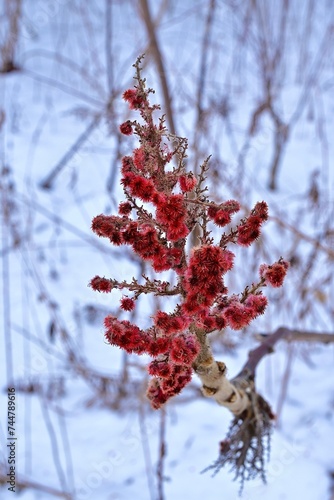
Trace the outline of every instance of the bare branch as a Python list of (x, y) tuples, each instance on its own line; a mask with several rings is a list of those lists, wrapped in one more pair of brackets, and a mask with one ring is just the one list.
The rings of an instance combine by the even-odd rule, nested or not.
[(77, 139), (74, 143), (66, 153), (57, 164), (40, 184), (41, 188), (48, 190), (52, 189), (54, 181), (58, 175), (64, 168), (73, 157), (76, 153), (88, 139), (94, 131), (99, 124), (102, 118), (102, 114), (98, 113), (94, 118), (89, 125), (84, 131)]
[(140, 4), (143, 12), (143, 17), (152, 48), (154, 58), (157, 66), (163, 92), (166, 111), (169, 126), (169, 130), (172, 135), (176, 135), (175, 126), (171, 103), (171, 98), (169, 90), (163, 58), (159, 45), (154, 24), (152, 19), (150, 10), (149, 5), (147, 0), (140, 0)]

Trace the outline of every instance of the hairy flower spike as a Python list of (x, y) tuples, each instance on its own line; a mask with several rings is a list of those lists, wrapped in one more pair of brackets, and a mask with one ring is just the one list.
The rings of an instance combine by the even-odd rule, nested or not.
[[(152, 294), (159, 297), (173, 296), (176, 300), (175, 310), (171, 314), (158, 309), (152, 317), (152, 325), (145, 330), (127, 320), (119, 320), (116, 316), (108, 315), (104, 321), (106, 341), (130, 354), (145, 354), (151, 357), (147, 370), (151, 378), (148, 385), (147, 394), (153, 408), (158, 409), (190, 383), (193, 369), (199, 374), (198, 365), (208, 360), (209, 334), (215, 330), (221, 331), (228, 326), (236, 331), (244, 328), (265, 311), (268, 301), (259, 288), (268, 285), (277, 287), (282, 285), (288, 266), (283, 259), (271, 265), (260, 265), (260, 282), (244, 289), (240, 295), (229, 295), (224, 282), (225, 274), (233, 268), (235, 254), (227, 248), (230, 243), (248, 247), (259, 237), (262, 225), (268, 218), (268, 205), (263, 201), (256, 203), (249, 215), (227, 234), (223, 233), (219, 245), (215, 240), (216, 234), (208, 229), (208, 225), (216, 224), (215, 232), (232, 222), (232, 217), (241, 209), (237, 200), (227, 200), (216, 203), (209, 199), (203, 184), (208, 167), (208, 159), (203, 163), (199, 176), (186, 171), (187, 145), (186, 139), (169, 135), (162, 116), (157, 123), (153, 114), (160, 109), (158, 105), (152, 105), (149, 98), (153, 90), (147, 89), (142, 78), (139, 58), (136, 64), (136, 86), (125, 91), (122, 96), (131, 109), (138, 112), (140, 121), (127, 120), (119, 126), (123, 135), (136, 135), (138, 142), (131, 155), (124, 156), (121, 161), (121, 183), (126, 199), (118, 205), (118, 215), (97, 215), (92, 222), (92, 230), (100, 237), (108, 238), (114, 246), (128, 245), (137, 257), (148, 262), (152, 269), (158, 273), (165, 271), (175, 271), (175, 284), (147, 277), (143, 274), (140, 280), (134, 279), (130, 282), (106, 279), (95, 275), (89, 285), (96, 291), (108, 293), (115, 289), (124, 294), (120, 300), (120, 309), (126, 313), (133, 311), (136, 301), (141, 294)], [(200, 229), (198, 244), (187, 256), (188, 237), (195, 227)]]

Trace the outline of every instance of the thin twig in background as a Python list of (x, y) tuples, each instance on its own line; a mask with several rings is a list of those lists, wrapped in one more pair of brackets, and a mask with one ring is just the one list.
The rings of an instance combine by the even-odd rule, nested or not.
[[(40, 492), (44, 493), (48, 495), (52, 495), (58, 498), (63, 498), (66, 500), (74, 500), (73, 496), (65, 492), (60, 491), (55, 488), (53, 488), (48, 485), (37, 482), (24, 477), (23, 475), (19, 475), (16, 479), (16, 485), (17, 489), (22, 491), (31, 489), (37, 491), (35, 492)], [(3, 467), (4, 471), (0, 470), (0, 485), (6, 484), (8, 478), (6, 469)]]
[(9, 73), (18, 69), (15, 59), (16, 59), (15, 54), (19, 41), (20, 25), (20, 20), (22, 13), (22, 4), (21, 0), (13, 0), (5, 2), (5, 18), (8, 22), (8, 31), (7, 36), (5, 35), (0, 46), (1, 65), (0, 69), (0, 73)]
[(67, 476), (69, 484), (69, 489), (74, 495), (75, 489), (75, 479), (74, 475), (72, 454), (71, 447), (71, 441), (69, 436), (67, 427), (66, 418), (63, 411), (59, 410), (57, 413), (59, 426), (60, 430), (60, 433), (63, 443), (64, 454), (66, 463), (66, 468)]
[(81, 134), (61, 159), (55, 166), (51, 171), (40, 184), (41, 188), (48, 190), (52, 189), (54, 181), (59, 174), (66, 166), (69, 162), (88, 139), (98, 126), (100, 124), (103, 114), (99, 112), (94, 118), (85, 130)]
[(112, 4), (112, 0), (105, 0), (105, 18), (106, 22), (105, 35), (105, 43), (106, 65), (106, 74), (107, 78), (108, 88), (109, 95), (111, 95), (113, 88), (113, 67), (112, 46), (113, 38), (112, 25), (113, 15)]
[[(11, 274), (10, 259), (10, 254), (6, 252), (3, 256), (2, 267), (2, 286), (3, 296), (2, 300), (3, 306), (3, 324), (6, 354), (6, 365), (7, 387), (11, 387), (14, 379), (13, 364), (13, 352), (11, 326), (11, 302), (10, 293), (11, 287), (10, 278)], [(2, 169), (0, 185), (1, 203), (1, 219), (2, 241), (2, 249), (9, 248), (10, 245), (9, 232), (10, 206), (8, 196), (8, 178), (4, 165)]]
[(96, 106), (100, 109), (104, 106), (104, 102), (61, 82), (57, 81), (52, 78), (42, 75), (32, 70), (26, 68), (22, 68), (21, 74), (29, 77), (38, 82), (44, 83), (52, 87), (62, 91), (67, 94), (87, 102)]
[(159, 441), (159, 455), (157, 467), (158, 496), (158, 500), (164, 500), (165, 496), (164, 495), (164, 479), (165, 481), (164, 472), (165, 460), (167, 452), (166, 435), (166, 412), (165, 408), (161, 408), (160, 412)]
[(101, 83), (91, 74), (89, 72), (89, 68), (86, 66), (82, 66), (72, 59), (62, 54), (43, 48), (29, 50), (23, 54), (24, 64), (26, 64), (31, 58), (32, 60), (37, 57), (41, 57), (46, 59), (53, 60), (58, 64), (62, 65), (69, 69), (71, 73), (76, 73), (80, 78), (80, 80), (84, 79), (85, 82), (96, 92), (98, 92), (102, 100), (107, 99), (107, 94), (105, 89)]
[[(216, 4), (215, 0), (211, 0), (209, 5), (205, 24), (205, 28), (201, 48), (201, 55), (196, 96), (196, 116), (195, 127), (192, 146), (192, 150), (194, 155), (193, 162), (193, 167), (192, 169), (195, 175), (199, 175), (200, 165), (200, 159), (202, 152), (200, 149), (200, 137), (205, 128), (204, 118), (203, 99), (205, 95), (208, 60), (210, 45), (210, 41), (213, 24), (215, 8)], [(191, 240), (191, 246), (194, 247), (197, 245), (200, 234), (200, 229), (198, 225), (194, 229)]]
[[(273, 349), (276, 343), (281, 340), (289, 340), (312, 341), (310, 342), (318, 341), (325, 344), (334, 342), (334, 333), (320, 333), (296, 330), (283, 327), (279, 327), (273, 334), (267, 335), (259, 334), (259, 337), (262, 341), (261, 345), (249, 352), (248, 359), (242, 368), (242, 372), (247, 371), (252, 376), (254, 377), (257, 366), (263, 357), (273, 352)], [(319, 340), (316, 339), (319, 335)]]
[(275, 414), (276, 418), (276, 422), (279, 426), (280, 423), (283, 407), (286, 400), (288, 388), (292, 372), (292, 364), (293, 362), (295, 349), (293, 344), (288, 345), (288, 351), (286, 359), (286, 366), (283, 375), (280, 387), (280, 391), (279, 395)]
[[(208, 66), (208, 54), (210, 47), (210, 42), (212, 31), (215, 12), (216, 2), (215, 0), (210, 0), (210, 4), (208, 6), (208, 11), (205, 25), (205, 29), (202, 42), (200, 65), (198, 79), (196, 100), (197, 108), (196, 127), (196, 131), (201, 130), (203, 109), (203, 98), (206, 94), (206, 82)], [(196, 169), (196, 163), (195, 166)]]
[[(334, 343), (334, 334), (330, 333), (321, 333), (305, 331), (292, 330), (288, 330), (286, 334), (282, 336), (282, 340), (289, 342), (316, 342), (326, 344)], [(256, 334), (255, 339), (259, 341), (264, 342), (269, 339), (269, 336), (264, 334)]]
[(60, 460), (58, 443), (57, 436), (54, 429), (51, 419), (49, 415), (49, 412), (46, 401), (40, 398), (40, 402), (43, 416), (48, 432), (49, 437), (52, 451), (52, 455), (54, 463), (57, 473), (60, 484), (64, 493), (66, 493), (68, 488), (67, 487), (67, 483), (64, 471)]
[(168, 128), (172, 135), (176, 135), (176, 129), (174, 121), (174, 115), (172, 109), (172, 101), (169, 90), (169, 85), (167, 79), (167, 71), (166, 71), (162, 53), (160, 49), (156, 33), (156, 28), (153, 22), (148, 1), (146, 0), (140, 0), (140, 3), (146, 28), (151, 45), (153, 54), (157, 68), (162, 88), (164, 98), (164, 102), (168, 124)]
[(149, 444), (149, 437), (147, 431), (145, 410), (145, 406), (142, 401), (139, 406), (138, 414), (142, 445), (145, 463), (146, 474), (149, 492), (151, 500), (155, 500), (155, 490), (153, 476), (153, 469), (151, 456)]

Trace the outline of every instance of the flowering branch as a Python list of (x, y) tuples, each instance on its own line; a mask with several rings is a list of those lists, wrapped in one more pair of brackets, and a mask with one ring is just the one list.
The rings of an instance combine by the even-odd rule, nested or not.
[[(257, 453), (263, 462), (262, 439), (268, 431), (272, 414), (268, 404), (255, 392), (254, 375), (227, 380), (225, 363), (214, 360), (208, 335), (214, 331), (222, 331), (227, 327), (237, 330), (243, 329), (265, 311), (268, 302), (261, 289), (267, 286), (280, 287), (283, 283), (289, 264), (281, 258), (271, 265), (262, 264), (259, 269), (259, 281), (247, 287), (239, 294), (230, 294), (225, 284), (224, 277), (233, 267), (235, 254), (227, 247), (232, 244), (247, 247), (259, 238), (263, 224), (268, 218), (268, 205), (263, 201), (256, 203), (250, 213), (221, 236), (219, 242), (215, 241), (214, 227), (223, 228), (231, 224), (233, 216), (241, 210), (237, 200), (225, 200), (218, 204), (210, 200), (205, 182), (209, 166), (209, 156), (202, 165), (198, 176), (186, 171), (187, 140), (168, 133), (163, 115), (156, 123), (153, 115), (160, 107), (150, 103), (149, 97), (154, 91), (147, 87), (141, 75), (141, 56), (134, 65), (136, 72), (134, 88), (125, 91), (123, 97), (131, 109), (139, 113), (142, 121), (128, 120), (119, 126), (124, 135), (136, 134), (140, 143), (130, 156), (122, 157), (122, 184), (126, 200), (119, 205), (118, 215), (97, 215), (92, 222), (92, 229), (98, 236), (108, 238), (113, 245), (129, 245), (140, 258), (149, 262), (155, 272), (174, 271), (178, 283), (172, 287), (169, 282), (150, 279), (144, 275), (142, 285), (135, 279), (130, 283), (94, 276), (89, 285), (95, 290), (108, 293), (115, 289), (128, 291), (133, 295), (122, 297), (120, 307), (127, 312), (133, 310), (139, 295), (150, 293), (157, 296), (178, 295), (178, 302), (172, 314), (159, 310), (152, 317), (152, 325), (145, 330), (130, 322), (110, 315), (105, 318), (106, 338), (109, 343), (130, 353), (150, 355), (153, 359), (148, 366), (148, 372), (152, 376), (146, 393), (153, 408), (158, 409), (188, 384), (194, 371), (203, 383), (203, 394), (214, 399), (234, 413), (236, 434), (243, 439), (242, 452), (231, 453), (237, 459), (236, 470), (245, 470), (246, 464), (253, 464)], [(189, 238), (196, 233), (196, 246), (187, 255), (186, 246)], [(252, 446), (256, 435), (258, 446)]]

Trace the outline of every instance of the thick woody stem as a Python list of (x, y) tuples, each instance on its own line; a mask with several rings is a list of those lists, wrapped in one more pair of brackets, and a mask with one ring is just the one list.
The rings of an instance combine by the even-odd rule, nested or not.
[(263, 357), (273, 352), (274, 345), (281, 339), (292, 340), (315, 341), (326, 343), (330, 343), (334, 341), (334, 334), (330, 333), (322, 333), (308, 332), (293, 330), (283, 327), (278, 328), (273, 334), (261, 338), (262, 342), (258, 347), (249, 352), (248, 358), (241, 371), (234, 379), (228, 380), (226, 376), (227, 370), (226, 365), (222, 362), (216, 361), (213, 357), (210, 345), (205, 331), (191, 326), (191, 331), (196, 335), (200, 343), (201, 347), (200, 353), (193, 364), (193, 368), (203, 384), (202, 391), (205, 396), (215, 399), (217, 403), (227, 408), (235, 415), (240, 415), (245, 410), (250, 408), (251, 404), (250, 394), (255, 390), (254, 383), (255, 373), (257, 366)]
[(207, 334), (202, 330), (192, 326), (191, 330), (197, 337), (201, 346), (201, 350), (193, 365), (194, 370), (203, 384), (202, 391), (205, 396), (215, 399), (218, 404), (226, 407), (235, 415), (239, 415), (250, 406), (250, 400), (247, 394), (246, 390), (248, 386), (244, 380), (238, 379), (231, 381), (226, 378), (227, 370), (226, 366), (223, 362), (217, 361), (213, 358), (212, 352), (207, 338)]

